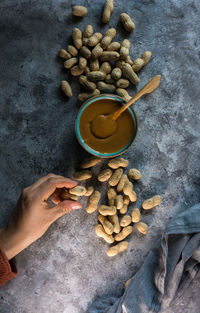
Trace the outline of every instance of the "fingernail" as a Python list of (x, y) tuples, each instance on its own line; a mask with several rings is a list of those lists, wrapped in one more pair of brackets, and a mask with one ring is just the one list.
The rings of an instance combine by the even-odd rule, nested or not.
[(72, 208), (74, 210), (80, 209), (82, 207), (79, 205), (73, 205)]

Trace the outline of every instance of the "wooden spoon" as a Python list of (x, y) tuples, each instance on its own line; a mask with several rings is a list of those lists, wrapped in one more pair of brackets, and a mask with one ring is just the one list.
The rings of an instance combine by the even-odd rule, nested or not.
[(103, 139), (110, 137), (115, 131), (117, 127), (116, 119), (131, 105), (136, 102), (139, 98), (146, 94), (148, 94), (152, 92), (158, 87), (160, 83), (161, 75), (157, 75), (151, 79), (140, 91), (123, 106), (115, 112), (108, 115), (99, 115), (95, 117), (92, 121), (91, 126), (91, 130), (95, 137)]
[(127, 102), (125, 106), (123, 106), (111, 115), (109, 116), (112, 120), (116, 120), (129, 106), (136, 102), (136, 100), (137, 100), (143, 96), (143, 95), (151, 93), (158, 87), (160, 83), (161, 75), (157, 75), (151, 79), (141, 90), (139, 90), (135, 96)]

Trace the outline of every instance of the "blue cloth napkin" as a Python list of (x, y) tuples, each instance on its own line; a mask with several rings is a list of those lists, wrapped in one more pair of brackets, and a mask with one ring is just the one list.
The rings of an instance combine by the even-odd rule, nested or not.
[(200, 204), (197, 204), (178, 215), (171, 220), (164, 234), (161, 239), (160, 247), (151, 251), (148, 255), (144, 263), (140, 269), (132, 278), (122, 297), (118, 299), (111, 305), (106, 308), (104, 307), (103, 312), (100, 308), (95, 312), (112, 313), (149, 313), (160, 312), (167, 308), (182, 295), (185, 290), (197, 274), (200, 268)]

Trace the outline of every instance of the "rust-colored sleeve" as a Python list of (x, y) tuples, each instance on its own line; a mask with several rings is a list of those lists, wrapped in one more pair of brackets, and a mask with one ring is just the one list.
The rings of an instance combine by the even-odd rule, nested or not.
[(1, 286), (7, 282), (9, 280), (16, 276), (18, 272), (15, 264), (14, 259), (13, 259), (9, 261), (6, 256), (4, 252), (0, 249), (0, 286)]

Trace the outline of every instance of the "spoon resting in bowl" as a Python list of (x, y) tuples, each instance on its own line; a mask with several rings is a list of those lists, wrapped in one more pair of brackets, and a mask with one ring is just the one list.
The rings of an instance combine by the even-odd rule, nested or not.
[(151, 79), (142, 89), (138, 91), (134, 97), (132, 98), (124, 105), (116, 111), (108, 115), (103, 115), (105, 114), (98, 115), (92, 120), (91, 127), (92, 133), (93, 133), (95, 137), (103, 139), (107, 138), (113, 135), (115, 132), (117, 128), (117, 123), (116, 121), (123, 112), (131, 105), (144, 95), (147, 94), (151, 93), (158, 87), (160, 83), (161, 75), (157, 75)]

